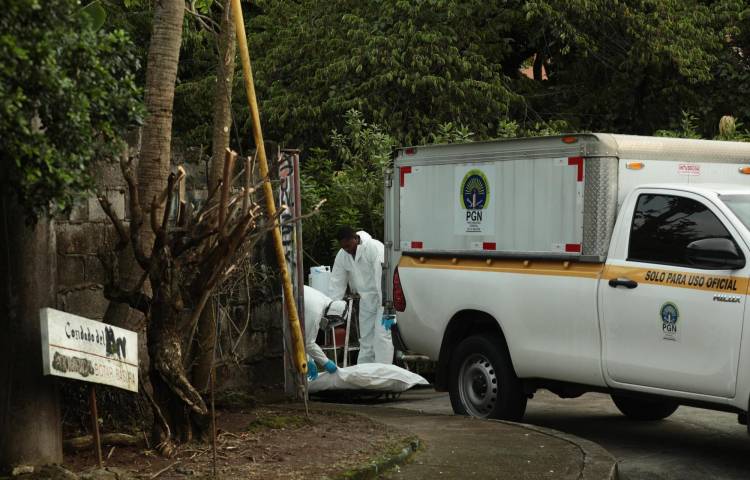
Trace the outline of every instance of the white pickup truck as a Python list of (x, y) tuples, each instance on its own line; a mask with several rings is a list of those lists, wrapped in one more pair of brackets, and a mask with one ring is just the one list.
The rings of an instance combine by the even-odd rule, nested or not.
[(386, 181), (385, 237), (387, 274), (385, 307), (396, 311), (403, 350), (426, 355), (437, 362), (436, 388), (449, 391), (454, 412), (476, 416), (517, 420), (523, 416), (528, 398), (541, 387), (564, 397), (576, 397), (588, 391), (608, 392), (622, 413), (637, 420), (663, 419), (685, 404), (738, 413), (739, 422), (746, 423), (750, 390), (750, 327), (746, 330), (750, 249), (750, 144), (604, 134), (576, 135), (452, 145), (413, 147), (398, 150)]

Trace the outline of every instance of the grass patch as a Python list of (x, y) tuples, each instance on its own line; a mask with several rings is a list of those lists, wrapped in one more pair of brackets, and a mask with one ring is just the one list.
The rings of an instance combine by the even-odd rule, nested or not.
[(256, 432), (269, 429), (294, 429), (303, 427), (312, 424), (312, 421), (305, 416), (301, 415), (272, 415), (255, 419), (248, 425), (247, 430), (250, 432)]
[(253, 395), (241, 390), (227, 390), (217, 393), (216, 396), (215, 403), (217, 408), (235, 409), (248, 408), (254, 408), (258, 404), (257, 400)]
[(397, 439), (387, 444), (381, 453), (366, 463), (343, 472), (333, 477), (336, 480), (367, 480), (379, 478), (386, 472), (401, 464), (408, 462), (415, 453), (424, 447), (417, 436), (411, 436), (410, 437)]

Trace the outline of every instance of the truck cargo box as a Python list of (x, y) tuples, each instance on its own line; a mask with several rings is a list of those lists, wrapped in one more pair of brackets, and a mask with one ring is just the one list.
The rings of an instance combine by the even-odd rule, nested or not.
[(589, 261), (601, 261), (605, 258), (619, 202), (636, 186), (655, 182), (686, 183), (735, 183), (749, 186), (750, 177), (737, 166), (750, 166), (750, 144), (696, 140), (604, 134), (580, 134), (574, 135), (402, 148), (395, 155), (392, 187), (386, 189), (386, 241), (394, 243), (392, 249), (406, 254), (516, 256), (542, 258), (568, 258)]

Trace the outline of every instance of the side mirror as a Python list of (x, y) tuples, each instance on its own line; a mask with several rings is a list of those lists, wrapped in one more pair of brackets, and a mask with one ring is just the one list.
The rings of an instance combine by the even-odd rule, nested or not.
[(687, 245), (686, 250), (686, 255), (688, 262), (698, 268), (724, 269), (735, 270), (745, 267), (745, 261), (744, 257), (732, 240), (725, 238), (707, 238), (694, 241)]

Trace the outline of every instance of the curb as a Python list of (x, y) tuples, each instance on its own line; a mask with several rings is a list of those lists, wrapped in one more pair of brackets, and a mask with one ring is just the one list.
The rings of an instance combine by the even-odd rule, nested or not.
[(421, 446), (420, 440), (416, 437), (412, 437), (405, 441), (406, 445), (393, 455), (388, 456), (384, 456), (372, 461), (366, 465), (356, 468), (343, 474), (332, 477), (332, 480), (367, 480), (376, 478), (383, 473), (407, 462)]
[(584, 460), (579, 478), (581, 480), (616, 480), (619, 478), (618, 467), (618, 462), (614, 456), (601, 446), (596, 443), (576, 436), (551, 429), (528, 424), (501, 420), (489, 419), (492, 421), (522, 428), (565, 441), (573, 445), (581, 451)]

